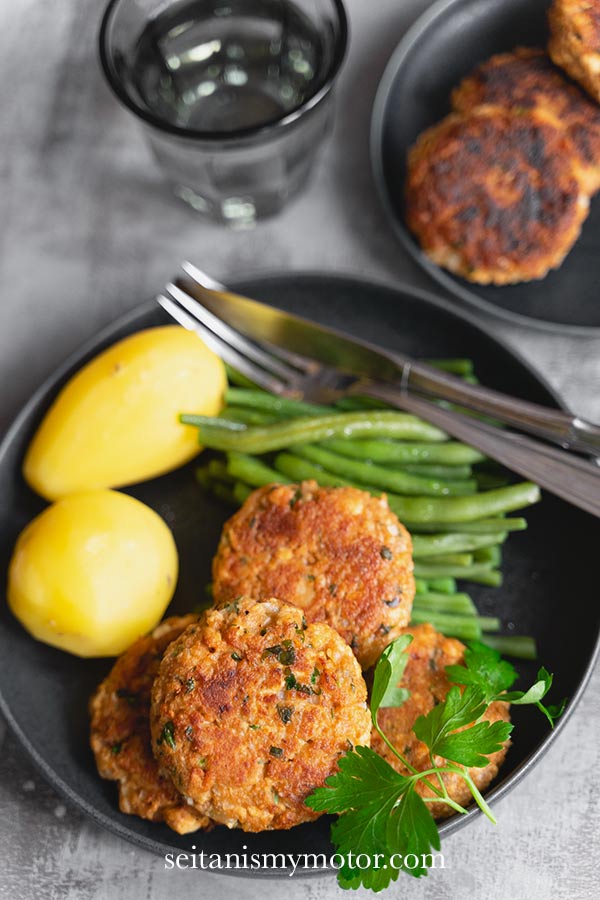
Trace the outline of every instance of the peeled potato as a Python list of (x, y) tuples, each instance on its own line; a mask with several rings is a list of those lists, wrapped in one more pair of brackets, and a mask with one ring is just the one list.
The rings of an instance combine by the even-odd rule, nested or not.
[(175, 469), (192, 459), (200, 450), (197, 428), (180, 424), (178, 417), (183, 411), (211, 416), (221, 411), (226, 380), (223, 363), (195, 334), (177, 326), (165, 326), (139, 332), (113, 345), (84, 366), (64, 387), (46, 415), (33, 439), (25, 457), (23, 473), (30, 486), (49, 501), (83, 490), (118, 487), (143, 481)]
[(177, 550), (170, 530), (157, 513), (136, 499), (114, 491), (102, 490), (72, 495), (48, 507), (27, 526), (18, 538), (9, 567), (8, 602), (13, 614), (32, 635), (39, 640), (82, 657), (118, 655), (159, 622), (173, 594), (178, 574)]

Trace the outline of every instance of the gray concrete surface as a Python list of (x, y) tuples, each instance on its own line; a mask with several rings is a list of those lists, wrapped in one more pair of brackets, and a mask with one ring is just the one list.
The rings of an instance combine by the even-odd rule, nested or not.
[[(116, 105), (103, 83), (96, 64), (95, 39), (101, 4), (96, 0), (0, 0), (0, 127), (3, 141), (0, 150), (0, 344), (1, 424), (3, 428), (36, 385), (71, 350), (115, 316), (153, 294), (172, 273), (179, 260), (188, 256), (223, 278), (250, 271), (323, 269), (430, 286), (392, 238), (374, 193), (368, 159), (369, 114), (374, 92), (387, 57), (404, 30), (428, 3), (424, 0), (347, 0), (352, 22), (352, 49), (340, 84), (338, 123), (309, 190), (280, 217), (249, 232), (229, 233), (203, 223), (170, 197), (131, 118)], [(447, 868), (418, 883), (401, 878), (390, 894), (435, 900), (508, 900), (521, 896), (536, 900), (589, 900), (598, 896), (599, 771), (600, 673), (596, 672), (575, 717), (532, 775), (497, 806), (498, 827), (481, 820), (445, 842)], [(0, 895), (21, 900), (139, 900), (172, 896), (224, 898), (234, 890), (241, 900), (260, 894), (267, 900), (286, 895), (295, 900), (329, 900), (340, 893), (332, 879), (277, 882), (233, 881), (198, 872), (164, 872), (164, 862), (101, 831), (67, 806), (40, 778), (3, 728), (0, 761)], [(555, 337), (534, 329), (517, 328), (489, 319), (487, 324), (529, 357), (577, 411), (600, 418), (600, 339)], [(590, 566), (590, 602), (597, 602), (597, 580)]]

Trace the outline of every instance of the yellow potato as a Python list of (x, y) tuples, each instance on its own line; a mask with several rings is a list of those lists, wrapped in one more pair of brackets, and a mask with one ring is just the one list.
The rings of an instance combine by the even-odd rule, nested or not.
[(80, 491), (118, 487), (143, 481), (175, 469), (192, 459), (200, 450), (197, 428), (180, 424), (177, 417), (184, 412), (215, 416), (221, 409), (227, 380), (223, 363), (196, 335), (178, 326), (165, 326), (139, 332), (113, 345), (84, 366), (64, 387), (46, 415), (32, 441), (25, 458), (23, 472), (30, 486), (49, 501)]
[(173, 594), (178, 574), (177, 550), (170, 529), (153, 510), (131, 496), (108, 490), (75, 494), (48, 507), (27, 526), (18, 538), (9, 567), (8, 602), (13, 614), (32, 635), (39, 640), (82, 657), (118, 655), (159, 622)]

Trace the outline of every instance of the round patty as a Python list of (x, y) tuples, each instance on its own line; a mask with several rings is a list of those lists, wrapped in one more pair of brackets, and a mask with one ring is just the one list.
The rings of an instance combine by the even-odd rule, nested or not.
[(561, 71), (554, 66), (545, 52), (539, 49), (521, 47), (512, 52), (495, 55), (475, 69), (452, 93), (453, 108), (459, 113), (467, 113), (483, 105), (498, 106), (512, 112), (529, 112), (533, 109), (540, 109), (570, 138), (577, 156), (583, 186), (592, 194), (600, 187), (600, 107), (575, 85), (567, 81)]
[(559, 266), (577, 238), (589, 208), (589, 198), (583, 189), (576, 171), (576, 162), (571, 141), (538, 110), (520, 116), (496, 107), (481, 107), (467, 115), (453, 114), (421, 135), (410, 152), (406, 197), (406, 221), (428, 256), (437, 264), (474, 282), (504, 284), (541, 278), (551, 269)]
[(352, 648), (362, 667), (366, 669), (375, 663), (382, 651), (409, 621), (415, 589), (410, 535), (389, 508), (386, 500), (351, 487), (320, 487), (313, 480), (297, 485), (270, 485), (255, 491), (236, 514), (226, 523), (213, 565), (213, 590), (217, 602), (228, 602), (240, 595), (262, 598), (275, 596), (302, 609), (308, 622), (325, 622), (337, 631)]
[(553, 61), (562, 68), (574, 79), (580, 83), (596, 102), (600, 102), (600, 5), (590, 0), (555, 0), (549, 12), (550, 36), (548, 50)]
[(200, 813), (231, 828), (239, 827), (246, 831), (286, 829), (319, 816), (303, 804), (306, 797), (336, 771), (338, 758), (354, 745), (370, 742), (370, 717), (366, 702), (366, 687), (357, 661), (341, 637), (325, 624), (306, 625), (301, 610), (277, 600), (256, 601), (241, 598), (226, 606), (208, 610), (198, 624), (191, 625), (172, 645), (162, 661), (152, 694), (151, 725), (154, 751), (161, 767)]
[[(412, 730), (417, 717), (428, 713), (437, 703), (444, 701), (451, 685), (445, 671), (445, 666), (461, 664), (464, 659), (464, 645), (455, 639), (447, 638), (428, 624), (407, 628), (405, 632), (414, 636), (407, 650), (409, 658), (400, 684), (411, 692), (408, 700), (400, 707), (379, 709), (377, 722), (390, 741), (416, 770), (421, 771), (430, 768), (429, 753), (424, 743), (417, 739)], [(507, 741), (503, 749), (490, 755), (487, 766), (467, 769), (480, 792), (485, 790), (497, 773), (505, 757), (510, 742)], [(450, 798), (466, 807), (472, 800), (472, 796), (462, 777), (446, 772), (442, 776)], [(410, 774), (373, 729), (371, 743), (372, 748), (402, 774)], [(509, 704), (495, 701), (489, 708), (483, 718), (489, 721), (510, 721)], [(454, 813), (445, 803), (432, 803), (429, 809), (437, 819)], [(418, 783), (417, 790), (420, 796), (435, 796), (423, 779)], [(436, 785), (436, 776), (429, 776), (428, 780)], [(436, 756), (436, 764), (442, 765), (444, 760)]]
[(169, 779), (160, 774), (152, 752), (149, 721), (150, 693), (164, 650), (198, 617), (186, 616), (166, 619), (149, 635), (139, 639), (119, 658), (108, 676), (100, 685), (90, 701), (91, 725), (91, 743), (99, 773), (103, 778), (119, 781), (119, 805), (122, 812), (136, 815), (152, 821), (164, 821), (174, 830), (182, 834), (208, 827), (209, 820), (188, 805)]

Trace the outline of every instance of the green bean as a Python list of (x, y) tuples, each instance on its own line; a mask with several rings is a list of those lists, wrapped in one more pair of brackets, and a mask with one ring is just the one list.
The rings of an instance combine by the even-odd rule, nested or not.
[[(467, 497), (438, 498), (402, 497), (392, 494), (387, 495), (389, 507), (400, 519), (410, 531), (419, 527), (416, 523), (425, 524), (429, 522), (435, 523), (435, 531), (439, 532), (452, 522), (454, 531), (469, 531), (468, 524), (479, 517), (485, 518), (533, 504), (541, 498), (539, 488), (531, 482), (522, 482), (496, 491)], [(342, 478), (325, 473), (319, 466), (288, 453), (282, 453), (276, 458), (275, 467), (294, 481), (313, 479), (324, 485), (358, 487), (376, 495), (381, 493), (367, 486), (361, 486)], [(506, 525), (511, 519), (497, 519)]]
[(522, 531), (527, 528), (527, 520), (521, 517), (483, 519), (467, 522), (463, 522), (457, 527), (455, 523), (428, 522), (415, 523), (403, 522), (409, 531), (421, 534), (427, 534), (439, 532), (451, 533), (458, 530), (462, 533), (477, 534), (496, 534), (504, 532)]
[(274, 464), (275, 468), (285, 476), (293, 481), (298, 482), (306, 480), (316, 480), (320, 485), (337, 487), (346, 486), (351, 486), (351, 483), (346, 480), (330, 474), (323, 471), (322, 468), (290, 453), (282, 452), (275, 457)]
[(464, 358), (449, 358), (447, 359), (440, 359), (426, 360), (426, 363), (433, 367), (453, 374), (465, 376), (473, 374), (474, 368), (472, 360)]
[(420, 496), (461, 496), (475, 492), (475, 482), (444, 482), (433, 479), (429, 479), (357, 460), (351, 460), (317, 445), (295, 445), (293, 449), (295, 454), (319, 465), (332, 474), (373, 487), (405, 495)]
[(229, 388), (225, 394), (225, 405), (236, 405), (248, 407), (285, 416), (317, 416), (336, 412), (335, 407), (309, 403), (279, 396), (260, 390), (248, 390), (237, 388)]
[(261, 461), (253, 457), (234, 451), (227, 453), (227, 470), (231, 476), (253, 487), (257, 487), (274, 483), (289, 483), (290, 480)]
[(219, 416), (219, 420), (223, 419), (247, 425), (257, 425), (270, 424), (279, 420), (278, 416), (267, 413), (260, 410), (255, 410), (249, 407), (233, 406), (227, 406)]
[(227, 468), (226, 462), (222, 458), (209, 460), (207, 467), (208, 476), (214, 480), (219, 480), (227, 482), (231, 482), (233, 480)]
[(438, 593), (453, 594), (457, 592), (456, 579), (447, 577), (448, 578), (441, 578), (431, 579), (426, 582), (429, 591)]
[(412, 609), (411, 623), (419, 624), (428, 622), (445, 635), (459, 638), (465, 640), (478, 640), (482, 638), (482, 631), (497, 631), (500, 627), (500, 621), (496, 618), (433, 612), (429, 610)]
[(502, 557), (501, 547), (497, 545), (477, 549), (474, 553), (474, 561), (480, 563), (487, 563), (497, 568), (501, 565)]
[(195, 478), (197, 482), (202, 488), (206, 490), (210, 490), (212, 486), (213, 480), (209, 472), (208, 466), (203, 466), (196, 469), (195, 474)]
[(367, 397), (355, 396), (344, 397), (336, 401), (335, 405), (337, 409), (345, 411), (353, 411), (373, 409), (390, 409), (390, 405), (382, 401)]
[(482, 491), (494, 489), (507, 485), (510, 481), (510, 480), (507, 474), (494, 474), (487, 472), (475, 472), (474, 476), (479, 490)]
[(491, 569), (487, 572), (483, 572), (479, 575), (474, 575), (466, 577), (465, 580), (491, 587), (500, 587), (503, 582), (503, 577), (502, 572), (496, 569)]
[(428, 463), (451, 465), (469, 465), (480, 461), (485, 458), (481, 453), (468, 445), (455, 441), (437, 442), (398, 442), (390, 440), (360, 439), (349, 439), (342, 437), (325, 441), (321, 445), (329, 450), (351, 458), (376, 462), (405, 464)]
[(460, 614), (468, 614), (477, 615), (477, 610), (470, 596), (465, 593), (458, 593), (450, 595), (442, 593), (432, 592), (428, 592), (416, 595), (414, 602), (413, 609), (428, 609), (433, 611)]
[(236, 506), (238, 505), (232, 486), (218, 481), (214, 481), (210, 488), (212, 492), (218, 499), (222, 500), (231, 505)]
[(428, 464), (416, 464), (409, 463), (399, 466), (402, 470), (409, 473), (426, 477), (448, 480), (463, 480), (472, 478), (472, 471), (471, 466), (465, 465), (448, 466), (444, 465)]
[(225, 363), (225, 368), (228, 381), (232, 384), (241, 387), (251, 389), (256, 389), (257, 386), (247, 377), (233, 368), (229, 364)]
[(507, 538), (507, 533), (500, 533), (489, 535), (477, 535), (458, 533), (445, 533), (447, 534), (413, 535), (413, 551), (415, 556), (427, 556), (431, 557), (445, 554), (476, 551), (480, 548), (487, 548), (503, 542)]
[(337, 413), (333, 415), (294, 418), (263, 426), (253, 426), (240, 430), (240, 426), (223, 428), (221, 419), (189, 415), (179, 417), (184, 424), (195, 424), (200, 426), (199, 439), (202, 445), (215, 449), (230, 450), (254, 454), (266, 453), (299, 444), (318, 442), (333, 437), (344, 436), (348, 437), (371, 435), (375, 437), (394, 437), (432, 442), (445, 440), (446, 436), (441, 430), (409, 414), (385, 410), (371, 412)]
[(222, 414), (218, 417), (211, 417), (194, 414), (180, 414), (179, 421), (183, 424), (206, 428), (209, 432), (213, 429), (218, 432), (234, 432), (238, 435), (243, 435), (249, 429), (242, 423), (228, 419)]
[(233, 494), (236, 501), (240, 507), (244, 503), (253, 492), (253, 488), (246, 484), (240, 481), (234, 482), (233, 490)]
[(531, 636), (519, 635), (497, 635), (485, 634), (482, 639), (484, 643), (501, 653), (503, 655), (524, 659), (533, 660), (537, 659), (537, 648), (535, 639)]
[(433, 565), (447, 567), (462, 567), (460, 568), (470, 567), (474, 562), (472, 553), (456, 553), (431, 557), (421, 556), (415, 556), (415, 561), (421, 566), (426, 566)]
[(416, 578), (415, 581), (415, 590), (416, 594), (422, 593), (426, 593), (430, 591), (430, 589), (428, 581), (424, 579), (420, 579)]
[(470, 576), (474, 576), (487, 575), (491, 570), (490, 564), (480, 563), (464, 566), (457, 566), (432, 563), (427, 564), (416, 561), (414, 569), (415, 577), (424, 578), (426, 579), (440, 577), (453, 577), (465, 580), (471, 580)]
[[(392, 494), (388, 494), (388, 504), (402, 522), (419, 523), (435, 522), (437, 526), (441, 523), (460, 523), (461, 528), (463, 523), (498, 515), (528, 506), (539, 501), (540, 491), (538, 486), (530, 482), (521, 482), (497, 490), (463, 497), (429, 498), (398, 497)], [(436, 531), (442, 530), (436, 527)]]

